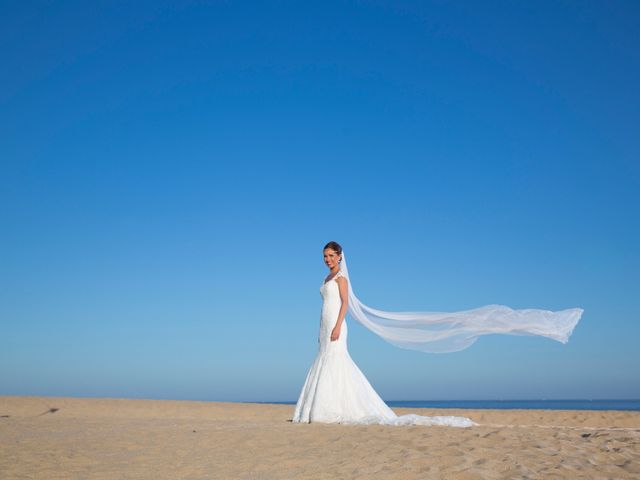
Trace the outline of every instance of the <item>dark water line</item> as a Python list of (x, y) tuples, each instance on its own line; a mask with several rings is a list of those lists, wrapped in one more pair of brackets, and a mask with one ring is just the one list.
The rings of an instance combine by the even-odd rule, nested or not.
[[(533, 409), (556, 410), (607, 410), (630, 411), (640, 411), (640, 400), (618, 399), (562, 399), (558, 400), (390, 400), (385, 402), (389, 407), (408, 408), (449, 408), (472, 409)], [(268, 402), (248, 402), (252, 403), (265, 403), (295, 405), (297, 401), (278, 401)]]

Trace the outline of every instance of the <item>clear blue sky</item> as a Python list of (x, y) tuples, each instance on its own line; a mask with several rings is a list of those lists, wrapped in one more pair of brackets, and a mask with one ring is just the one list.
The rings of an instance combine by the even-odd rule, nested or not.
[(586, 309), (567, 345), (539, 337), (487, 335), (463, 352), (436, 355), (396, 348), (350, 321), (349, 347), (352, 357), (384, 399), (640, 398), (640, 99), (640, 4), (636, 2), (319, 2), (140, 2), (3, 2), (0, 8), (0, 223), (0, 394), (271, 401), (296, 400), (316, 351), (321, 302), (322, 246), (332, 239), (345, 245), (355, 292), (368, 306), (390, 310), (461, 310), (498, 302), (513, 308)]

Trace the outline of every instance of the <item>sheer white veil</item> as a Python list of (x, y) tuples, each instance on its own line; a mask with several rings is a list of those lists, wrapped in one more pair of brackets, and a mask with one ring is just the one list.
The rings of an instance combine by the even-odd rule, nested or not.
[(525, 309), (515, 310), (503, 305), (493, 304), (473, 309), (456, 312), (390, 312), (374, 309), (362, 303), (355, 295), (349, 274), (345, 254), (343, 249), (340, 269), (348, 281), (348, 314), (355, 320), (388, 342), (398, 347), (433, 353), (442, 353), (460, 351), (470, 346), (482, 335), (493, 334), (534, 335), (547, 337), (565, 344), (584, 311), (580, 308), (572, 308), (554, 312), (540, 309)]

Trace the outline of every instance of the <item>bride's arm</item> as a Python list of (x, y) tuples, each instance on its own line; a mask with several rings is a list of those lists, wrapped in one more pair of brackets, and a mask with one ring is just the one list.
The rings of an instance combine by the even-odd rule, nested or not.
[(339, 277), (335, 279), (338, 284), (339, 293), (342, 303), (338, 315), (337, 321), (334, 329), (337, 329), (339, 333), (339, 331), (346, 315), (348, 306), (348, 280), (343, 277)]

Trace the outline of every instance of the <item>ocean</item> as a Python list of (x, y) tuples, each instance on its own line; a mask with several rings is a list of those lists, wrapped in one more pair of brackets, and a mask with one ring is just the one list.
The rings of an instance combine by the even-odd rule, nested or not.
[[(384, 401), (389, 407), (410, 408), (450, 408), (473, 409), (533, 409), (556, 410), (608, 410), (631, 411), (640, 411), (640, 400), (616, 399), (603, 400), (599, 399), (591, 400), (587, 399), (547, 400), (540, 400), (396, 400)], [(288, 404), (295, 405), (297, 401), (275, 401), (271, 402), (249, 402), (254, 403)]]

